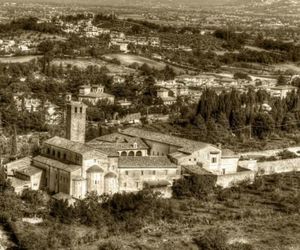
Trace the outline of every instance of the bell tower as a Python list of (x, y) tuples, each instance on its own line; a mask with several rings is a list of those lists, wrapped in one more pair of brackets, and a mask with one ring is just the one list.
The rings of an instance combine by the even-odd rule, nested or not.
[(72, 101), (67, 104), (66, 117), (66, 138), (72, 141), (77, 142), (83, 143), (85, 142), (86, 120), (86, 111), (87, 105), (81, 102), (74, 102)]

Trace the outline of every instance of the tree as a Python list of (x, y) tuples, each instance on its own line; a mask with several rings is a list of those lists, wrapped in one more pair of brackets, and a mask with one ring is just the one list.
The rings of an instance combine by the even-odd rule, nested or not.
[(277, 80), (277, 84), (278, 86), (282, 85), (286, 85), (287, 82), (286, 81), (285, 77), (282, 75), (280, 75)]
[(271, 116), (269, 114), (260, 112), (262, 113), (255, 114), (257, 115), (254, 118), (252, 125), (252, 130), (254, 135), (261, 139), (263, 139), (265, 138), (272, 133), (274, 129), (275, 123)]
[(288, 112), (284, 117), (283, 120), (282, 125), (282, 129), (288, 132), (293, 132), (297, 127), (297, 122), (293, 113)]
[(47, 72), (46, 71), (47, 66), (50, 67), (50, 63), (52, 60), (54, 55), (53, 51), (54, 47), (54, 43), (53, 42), (49, 40), (44, 40), (46, 41), (42, 41), (37, 47), (39, 52), (41, 52), (43, 54), (42, 63), (43, 72)]

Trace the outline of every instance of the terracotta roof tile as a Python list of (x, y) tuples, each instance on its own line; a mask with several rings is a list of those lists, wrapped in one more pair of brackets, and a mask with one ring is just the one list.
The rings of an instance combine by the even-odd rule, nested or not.
[(37, 156), (33, 158), (33, 166), (35, 162), (40, 163), (57, 168), (58, 168), (65, 171), (70, 172), (77, 171), (75, 170), (81, 169), (81, 166), (72, 164), (66, 164), (59, 161), (42, 156)]
[(147, 130), (136, 128), (131, 127), (121, 131), (122, 134), (129, 135), (135, 137), (139, 137), (148, 140), (155, 141), (163, 143), (170, 145), (176, 146), (179, 148), (178, 151), (191, 154), (193, 152), (206, 147), (209, 146), (215, 147), (217, 150), (217, 147), (210, 144), (191, 140), (174, 136), (168, 135), (162, 133), (149, 131)]

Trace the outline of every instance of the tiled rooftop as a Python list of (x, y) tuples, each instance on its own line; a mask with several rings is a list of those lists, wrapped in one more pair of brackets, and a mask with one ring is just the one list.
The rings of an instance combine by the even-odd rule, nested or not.
[(167, 157), (120, 157), (119, 160), (119, 168), (148, 168), (152, 169), (159, 168), (177, 168), (177, 166), (170, 161)]
[(89, 145), (77, 142), (74, 142), (67, 139), (55, 136), (55, 137), (52, 138), (45, 141), (45, 144), (68, 150), (82, 155), (92, 155), (90, 154), (102, 156), (107, 156), (107, 154), (106, 153), (99, 150), (94, 150), (96, 149), (89, 146)]
[(191, 165), (189, 166), (182, 166), (182, 171), (188, 173), (196, 174), (201, 175), (210, 175), (214, 174), (197, 165)]
[(8, 169), (7, 169), (10, 175), (10, 171), (15, 170), (21, 169), (27, 167), (31, 165), (31, 161), (32, 161), (31, 157), (24, 157), (26, 158), (22, 158), (8, 163), (4, 165), (6, 165)]
[[(86, 144), (90, 146), (91, 147), (96, 148), (110, 154), (117, 154), (118, 156), (117, 152), (123, 150), (144, 150), (149, 148), (140, 138), (136, 138), (118, 133), (114, 133), (112, 134), (106, 135), (96, 138)], [(134, 143), (136, 143), (136, 148), (134, 148)]]
[(121, 131), (122, 134), (129, 135), (133, 137), (139, 137), (148, 140), (164, 143), (170, 145), (177, 146), (181, 152), (188, 153), (190, 154), (197, 150), (202, 149), (208, 146), (211, 146), (216, 148), (217, 149), (218, 148), (210, 144), (191, 140), (174, 136), (168, 135), (161, 133), (149, 131), (142, 129), (135, 128), (131, 127)]
[(77, 171), (75, 170), (81, 169), (81, 166), (72, 164), (66, 164), (59, 161), (42, 156), (37, 156), (33, 158), (33, 166), (35, 162), (45, 164), (52, 167), (60, 169), (65, 171), (70, 172)]
[(42, 170), (36, 167), (32, 166), (25, 166), (27, 167), (23, 167), (16, 170), (16, 172), (27, 176), (32, 176), (38, 173), (42, 172)]

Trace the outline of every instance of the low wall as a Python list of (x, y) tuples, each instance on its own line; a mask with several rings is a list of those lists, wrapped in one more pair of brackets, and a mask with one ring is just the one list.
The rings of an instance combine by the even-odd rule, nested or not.
[(237, 183), (248, 180), (251, 182), (253, 182), (255, 178), (255, 172), (253, 171), (242, 171), (232, 174), (221, 175), (217, 176), (217, 180), (216, 185), (220, 186), (224, 188), (232, 186), (236, 184)]
[(239, 166), (246, 169), (250, 169), (249, 170), (257, 172), (258, 171), (257, 162), (256, 160), (240, 160), (238, 163)]
[(240, 156), (247, 157), (258, 156), (262, 157), (263, 156), (268, 157), (275, 156), (280, 152), (284, 151), (285, 150), (289, 150), (287, 151), (293, 152), (299, 156), (300, 156), (300, 154), (298, 152), (300, 151), (300, 147), (299, 146), (297, 147), (292, 147), (282, 148), (270, 150), (263, 150), (259, 151), (245, 152), (240, 153)]
[(292, 172), (296, 171), (296, 172), (300, 171), (300, 158), (295, 158), (293, 159), (280, 160), (274, 161), (258, 162), (257, 164), (258, 170), (258, 174), (263, 175), (268, 175), (278, 173)]

